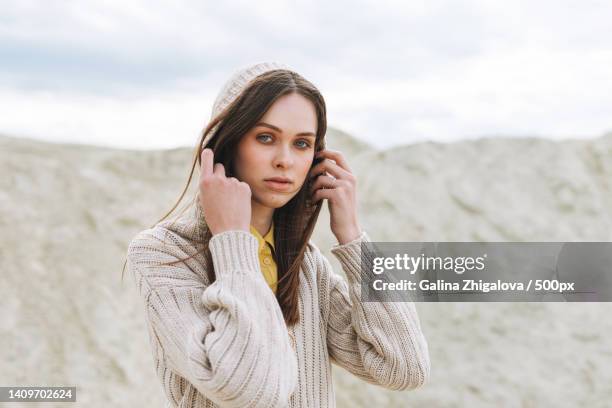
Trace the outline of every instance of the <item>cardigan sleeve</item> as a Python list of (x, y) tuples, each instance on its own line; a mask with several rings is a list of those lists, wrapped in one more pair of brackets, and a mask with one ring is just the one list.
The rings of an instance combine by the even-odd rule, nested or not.
[(183, 263), (167, 266), (158, 265), (188, 257), (178, 253), (175, 244), (164, 245), (158, 238), (142, 232), (131, 242), (128, 251), (128, 263), (141, 293), (145, 300), (148, 325), (162, 351), (164, 361), (169, 367), (196, 387), (203, 395), (222, 407), (277, 407), (286, 406), (297, 383), (297, 362), (291, 347), (286, 325), (279, 305), (260, 272), (257, 251), (257, 238), (245, 231), (227, 231), (213, 236), (209, 243), (216, 275), (215, 282), (208, 285), (194, 272)]
[[(371, 241), (364, 230), (357, 239), (346, 244), (333, 246), (331, 252), (339, 260), (348, 280), (335, 273), (332, 269), (330, 262), (321, 254), (318, 266), (323, 274), (329, 276), (327, 339), (328, 350), (332, 361), (367, 382), (395, 390), (413, 389), (422, 386), (430, 377), (430, 361), (427, 343), (421, 328), (414, 302), (360, 302), (362, 274), (361, 267), (361, 243)], [(364, 250), (364, 256), (372, 258), (374, 253)]]

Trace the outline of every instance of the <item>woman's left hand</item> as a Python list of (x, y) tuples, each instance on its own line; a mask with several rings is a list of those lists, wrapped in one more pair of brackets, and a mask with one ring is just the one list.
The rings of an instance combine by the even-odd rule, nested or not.
[(315, 158), (322, 158), (323, 160), (311, 169), (310, 177), (316, 177), (311, 190), (312, 200), (316, 202), (322, 199), (327, 199), (330, 216), (330, 228), (340, 244), (345, 244), (359, 237), (361, 233), (357, 219), (356, 178), (352, 173), (342, 152), (330, 150), (323, 150), (315, 154)]

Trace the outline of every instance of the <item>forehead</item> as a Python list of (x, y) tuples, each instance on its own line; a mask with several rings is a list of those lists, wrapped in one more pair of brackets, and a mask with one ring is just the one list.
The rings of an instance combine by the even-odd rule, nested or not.
[(276, 100), (266, 112), (260, 121), (274, 125), (282, 129), (286, 129), (290, 131), (303, 132), (309, 131), (316, 132), (317, 122), (316, 111), (313, 103), (309, 100), (300, 94), (292, 93), (293, 94), (284, 95)]

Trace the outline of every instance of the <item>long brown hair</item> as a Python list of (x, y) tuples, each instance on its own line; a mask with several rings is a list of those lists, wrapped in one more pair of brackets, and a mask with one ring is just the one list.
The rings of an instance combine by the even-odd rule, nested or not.
[[(167, 218), (177, 207), (188, 189), (191, 182), (196, 164), (201, 168), (201, 152), (206, 147), (213, 150), (216, 163), (223, 163), (227, 177), (236, 177), (234, 167), (238, 143), (258, 122), (276, 100), (285, 95), (295, 93), (302, 95), (313, 103), (317, 118), (315, 152), (325, 148), (325, 136), (327, 128), (326, 113), (326, 106), (322, 96), (316, 87), (297, 73), (287, 69), (276, 69), (260, 75), (250, 82), (241, 94), (206, 126), (194, 151), (192, 168), (184, 190), (170, 211), (160, 219), (158, 223)], [(309, 192), (313, 181), (308, 177), (299, 192), (284, 206), (275, 210), (273, 217), (275, 250), (273, 254), (277, 266), (278, 282), (276, 297), (287, 325), (293, 325), (299, 321), (298, 298), (299, 277), (300, 267), (322, 205), (322, 201), (315, 203), (311, 201)], [(209, 283), (215, 282), (215, 273), (208, 243), (212, 235), (207, 227), (201, 241), (197, 241), (203, 248), (189, 257), (161, 265), (170, 265), (187, 260), (203, 252), (210, 267), (207, 271)], [(205, 147), (203, 144), (209, 133), (215, 130)]]

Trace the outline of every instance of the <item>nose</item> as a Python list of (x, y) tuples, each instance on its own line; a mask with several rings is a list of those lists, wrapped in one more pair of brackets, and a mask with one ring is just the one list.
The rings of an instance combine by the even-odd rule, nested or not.
[(276, 151), (274, 155), (273, 164), (275, 168), (288, 168), (293, 165), (294, 160), (292, 155), (291, 148), (287, 146), (281, 145)]

